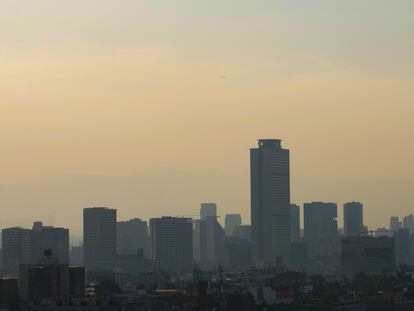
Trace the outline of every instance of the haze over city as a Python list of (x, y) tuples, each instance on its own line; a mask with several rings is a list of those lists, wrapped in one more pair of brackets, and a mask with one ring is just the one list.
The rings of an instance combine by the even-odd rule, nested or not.
[(200, 202), (212, 201), (217, 203), (222, 215), (233, 212), (242, 213), (244, 223), (250, 222), (249, 148), (255, 147), (259, 138), (280, 138), (291, 153), (291, 202), (299, 203), (318, 200), (339, 203), (356, 200), (364, 203), (365, 222), (370, 227), (387, 226), (390, 215), (405, 216), (413, 211), (414, 108), (413, 101), (414, 50), (412, 13), (414, 5), (413, 1), (313, 1), (308, 3), (287, 1), (178, 1), (72, 1), (30, 0), (19, 2), (4, 0), (0, 10), (0, 36), (2, 43), (0, 54), (0, 134), (2, 145), (0, 168), (0, 202), (2, 215), (0, 226), (29, 225), (35, 220), (44, 220), (47, 224), (69, 227), (74, 234), (80, 234), (82, 227), (82, 209), (91, 206), (108, 206), (118, 209), (118, 219), (197, 214)]

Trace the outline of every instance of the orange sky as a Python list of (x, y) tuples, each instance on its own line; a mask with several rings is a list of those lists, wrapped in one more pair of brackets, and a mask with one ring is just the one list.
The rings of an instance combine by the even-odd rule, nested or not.
[[(61, 5), (49, 0), (28, 0), (23, 3), (6, 0), (0, 14), (0, 139), (2, 146), (0, 157), (0, 185), (17, 187), (27, 182), (36, 187), (46, 180), (67, 175), (127, 176), (149, 171), (218, 172), (225, 175), (245, 176), (239, 189), (248, 189), (248, 148), (255, 146), (257, 137), (274, 137), (283, 139), (284, 146), (291, 149), (293, 175), (327, 180), (360, 182), (413, 181), (414, 51), (412, 9), (412, 1), (349, 1), (335, 4), (325, 1), (293, 4), (289, 1), (265, 1), (255, 5), (249, 1), (211, 1), (201, 4), (190, 1), (79, 1)], [(410, 212), (414, 197), (399, 193), (398, 182), (387, 187), (388, 195), (395, 198), (395, 207), (384, 206), (382, 195), (358, 189), (358, 195), (370, 202), (367, 213), (372, 226), (385, 225), (390, 213), (401, 215)], [(202, 192), (177, 210), (197, 209), (198, 201), (226, 197), (222, 205), (222, 212), (236, 212), (239, 208), (248, 220), (248, 194), (233, 202), (225, 187)], [(51, 214), (47, 199), (34, 200), (30, 218), (61, 213), (58, 205)], [(10, 194), (0, 202), (11, 219), (18, 219), (16, 211), (24, 204)], [(154, 206), (151, 212), (139, 206), (136, 213), (148, 217), (163, 211), (161, 202), (137, 200), (136, 205)], [(332, 190), (315, 189), (315, 199), (345, 200), (352, 195), (332, 195)], [(293, 187), (293, 200), (300, 202), (311, 198)], [(135, 210), (126, 205), (123, 216), (135, 216)], [(78, 204), (98, 204), (95, 196)], [(63, 218), (55, 216), (57, 224), (66, 225)], [(117, 205), (115, 197), (102, 203)], [(75, 217), (68, 225), (77, 227)], [(85, 206), (74, 206), (78, 211)]]

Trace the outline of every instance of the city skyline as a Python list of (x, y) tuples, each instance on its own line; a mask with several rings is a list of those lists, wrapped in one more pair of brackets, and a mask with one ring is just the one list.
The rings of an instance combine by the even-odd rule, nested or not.
[[(410, 213), (413, 208), (414, 167), (411, 162), (414, 155), (413, 99), (414, 53), (412, 38), (414, 3), (410, 1), (361, 1), (299, 3), (286, 0), (257, 3), (239, 0), (194, 2), (190, 1), (80, 1), (57, 4), (50, 0), (28, 0), (23, 2), (5, 1), (0, 11), (2, 47), (0, 81), (0, 136), (4, 151), (0, 156), (0, 205), (10, 220), (1, 220), (0, 226), (19, 224), (27, 226), (38, 217), (55, 226), (68, 225), (76, 231), (82, 231), (77, 218), (83, 207), (101, 205), (117, 207), (122, 218), (132, 218), (137, 208), (141, 217), (147, 219), (172, 209), (178, 214), (189, 214), (202, 201), (216, 201), (226, 213), (241, 213), (246, 220), (249, 216), (249, 188), (248, 151), (259, 137), (279, 137), (292, 152), (292, 201), (300, 203), (318, 200), (342, 203), (354, 200), (364, 202), (367, 224), (372, 227), (385, 226), (391, 207), (398, 216)], [(190, 183), (192, 192), (185, 191)]]

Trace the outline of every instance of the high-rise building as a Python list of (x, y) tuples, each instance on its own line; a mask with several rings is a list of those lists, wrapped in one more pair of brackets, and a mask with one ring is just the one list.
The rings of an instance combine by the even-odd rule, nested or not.
[(410, 233), (410, 234), (414, 234), (414, 218), (413, 214), (411, 214), (409, 215), (404, 217), (403, 220), (403, 228), (408, 229)]
[(338, 236), (337, 215), (337, 206), (335, 203), (313, 202), (311, 203), (304, 203), (304, 236), (305, 238), (321, 236)]
[(47, 249), (52, 251), (54, 256), (60, 263), (65, 264), (69, 264), (69, 229), (63, 228), (57, 228), (50, 226), (43, 226), (43, 222), (34, 222), (32, 229), (32, 263), (37, 263), (40, 259), (44, 257), (44, 251)]
[(338, 233), (337, 218), (337, 205), (334, 203), (313, 202), (304, 204), (304, 238), (307, 244), (307, 250), (309, 259), (321, 262), (326, 266), (330, 265), (335, 266), (339, 263), (340, 257), (340, 242)]
[(200, 219), (202, 220), (206, 218), (207, 217), (217, 217), (217, 207), (216, 203), (201, 203), (200, 212)]
[(291, 239), (292, 241), (296, 241), (301, 238), (300, 229), (300, 206), (295, 204), (291, 204), (290, 209), (290, 214), (291, 234)]
[(197, 219), (195, 220), (193, 220), (193, 258), (194, 262), (200, 262), (201, 258), (200, 247), (201, 249), (201, 220)]
[(4, 272), (11, 273), (17, 273), (19, 270), (19, 264), (28, 264), (32, 262), (32, 255), (31, 230), (18, 227), (2, 229), (2, 268)]
[(104, 207), (96, 207), (92, 208), (84, 208), (83, 215), (84, 259), (85, 267), (88, 271), (97, 270), (112, 270), (115, 263), (117, 248), (116, 244), (117, 235), (116, 237), (117, 214), (116, 210)]
[(147, 228), (147, 222), (137, 218), (126, 221), (119, 221), (117, 224), (117, 255), (136, 255), (138, 249), (142, 250), (145, 259), (148, 257), (147, 244), (148, 229)]
[(399, 217), (393, 216), (391, 217), (390, 218), (390, 230), (394, 232), (399, 231), (397, 230), (402, 229), (402, 223), (399, 219)]
[(222, 257), (225, 239), (225, 232), (215, 216), (209, 216), (200, 221), (200, 261), (206, 269), (210, 269), (217, 265)]
[(226, 236), (232, 236), (235, 228), (241, 225), (241, 215), (239, 214), (226, 214), (225, 219), (225, 230)]
[(344, 236), (361, 236), (364, 230), (363, 215), (363, 205), (358, 202), (349, 202), (344, 204), (343, 208), (344, 222)]
[(411, 255), (410, 253), (411, 243), (410, 234), (408, 229), (400, 229), (394, 232), (395, 249), (395, 253), (396, 261), (399, 264), (410, 264), (410, 259)]
[(250, 149), (251, 188), (251, 214), (252, 236), (252, 251), (253, 261), (256, 265), (267, 264), (278, 264), (289, 265), (290, 261), (290, 245), (291, 241), (290, 234), (291, 230), (290, 223), (290, 173), (289, 150), (282, 148), (280, 139), (259, 139), (259, 148)]
[(162, 269), (173, 271), (191, 271), (193, 260), (193, 231), (191, 219), (185, 218), (163, 217), (161, 218), (154, 218), (150, 220), (150, 234), (152, 259), (159, 261)]

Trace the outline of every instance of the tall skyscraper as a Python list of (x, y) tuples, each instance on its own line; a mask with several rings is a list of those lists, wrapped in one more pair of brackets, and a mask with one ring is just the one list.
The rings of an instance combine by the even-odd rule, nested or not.
[(13, 273), (17, 273), (19, 270), (19, 264), (30, 264), (32, 261), (32, 257), (31, 230), (18, 227), (2, 229), (2, 268), (4, 272)]
[(200, 261), (206, 268), (210, 267), (211, 268), (218, 263), (223, 254), (224, 243), (225, 237), (225, 232), (215, 216), (209, 216), (200, 221)]
[(304, 238), (316, 237), (333, 236), (338, 236), (337, 217), (337, 206), (335, 203), (314, 202), (310, 203), (304, 203)]
[(290, 261), (290, 245), (291, 241), (290, 234), (290, 173), (289, 150), (281, 148), (281, 141), (277, 139), (259, 139), (259, 148), (250, 149), (251, 186), (251, 213), (252, 235), (252, 248), (253, 262), (256, 264), (280, 264), (289, 265)]
[(241, 215), (239, 214), (226, 214), (225, 219), (225, 230), (226, 236), (232, 236), (235, 228), (240, 226), (241, 224)]
[(83, 217), (84, 259), (85, 266), (88, 271), (97, 270), (110, 270), (114, 267), (117, 249), (116, 239), (117, 213), (115, 209), (111, 209), (104, 207), (96, 207), (92, 208), (85, 208), (83, 212)]
[(191, 219), (185, 218), (163, 217), (161, 218), (154, 218), (150, 220), (150, 232), (152, 259), (159, 261), (162, 269), (173, 271), (191, 271), (193, 260), (193, 231)]
[(340, 256), (340, 243), (337, 222), (337, 205), (333, 203), (313, 202), (304, 204), (304, 239), (307, 245), (308, 257), (312, 260), (322, 261), (325, 266), (335, 266), (339, 264)]
[(296, 241), (301, 238), (300, 229), (300, 206), (295, 204), (291, 204), (290, 210), (291, 230), (291, 239), (292, 241)]
[(411, 213), (410, 215), (404, 217), (403, 220), (403, 228), (409, 230), (410, 234), (414, 234), (414, 217)]
[(50, 226), (43, 226), (43, 222), (34, 222), (32, 229), (32, 263), (36, 263), (44, 257), (45, 250), (51, 250), (54, 258), (56, 258), (60, 263), (65, 264), (69, 264), (69, 229), (63, 228), (57, 228)]
[(142, 250), (145, 258), (149, 257), (148, 256), (147, 247), (147, 239), (148, 235), (147, 222), (137, 218), (126, 221), (119, 221), (117, 224), (117, 255), (136, 255), (138, 249)]
[(206, 218), (207, 217), (217, 217), (217, 207), (216, 203), (203, 203), (201, 204), (200, 213), (200, 219), (202, 220)]
[(390, 230), (394, 232), (399, 231), (397, 230), (402, 229), (402, 223), (399, 219), (399, 217), (393, 216), (391, 217), (390, 218)]
[(349, 202), (344, 204), (343, 208), (344, 222), (344, 235), (348, 237), (349, 236), (361, 236), (364, 230), (363, 215), (363, 205), (358, 202)]

